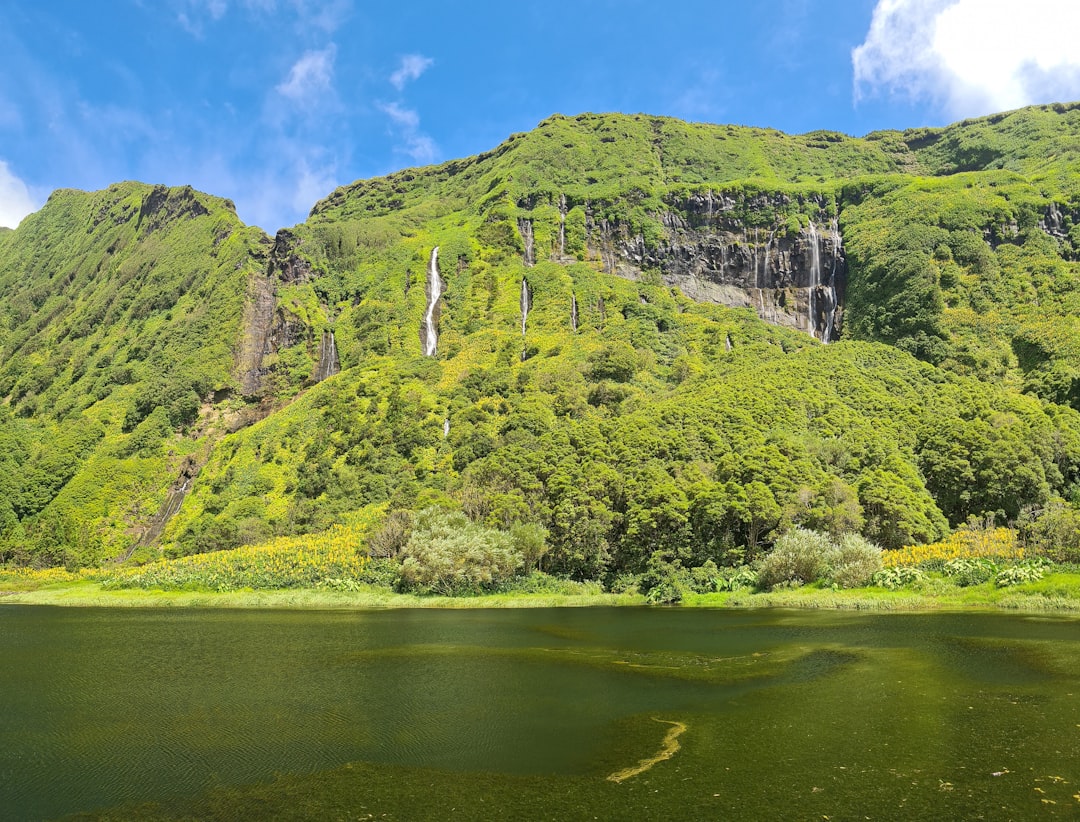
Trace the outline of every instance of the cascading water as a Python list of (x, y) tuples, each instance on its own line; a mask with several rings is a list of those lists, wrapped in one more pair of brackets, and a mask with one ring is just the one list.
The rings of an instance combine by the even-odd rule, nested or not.
[(528, 314), (531, 306), (531, 296), (526, 279), (523, 278), (521, 282), (520, 300), (521, 320), (521, 330), (523, 338), (526, 336), (526, 327)]
[(835, 322), (835, 315), (838, 304), (838, 297), (836, 275), (837, 277), (837, 263), (840, 258), (842, 241), (837, 218), (832, 218), (831, 227), (833, 238), (833, 255), (830, 274), (830, 285), (826, 310), (826, 327), (823, 341), (827, 343), (832, 340)]
[(340, 364), (337, 353), (335, 336), (333, 330), (323, 331), (320, 347), (320, 356), (316, 376), (317, 383), (340, 372)]
[(808, 329), (812, 336), (817, 337), (818, 314), (817, 307), (817, 298), (821, 280), (820, 244), (816, 226), (812, 220), (809, 225), (809, 233), (811, 248), (811, 259), (809, 293), (809, 306)]
[(762, 265), (762, 282), (767, 285), (769, 282), (768, 273), (769, 259), (776, 232), (774, 228), (770, 233), (766, 243)]
[(574, 332), (578, 331), (578, 307), (576, 297), (576, 295), (572, 293), (571, 298), (571, 325)]
[(434, 320), (434, 313), (439, 300), (442, 294), (442, 281), (438, 272), (438, 255), (439, 247), (434, 247), (431, 254), (428, 270), (427, 288), (428, 292), (428, 303), (424, 318), (424, 356), (435, 357), (437, 348), (438, 335)]
[(759, 267), (758, 262), (759, 236), (759, 232), (756, 227), (754, 230), (753, 255), (753, 259), (755, 279), (755, 285), (758, 289), (762, 288), (763, 274)]

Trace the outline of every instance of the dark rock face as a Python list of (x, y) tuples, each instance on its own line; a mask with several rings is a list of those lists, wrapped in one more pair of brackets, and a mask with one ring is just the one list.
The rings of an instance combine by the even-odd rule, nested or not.
[(262, 366), (263, 358), (270, 350), (271, 333), (274, 325), (276, 299), (274, 287), (270, 277), (260, 274), (252, 279), (245, 311), (243, 336), (237, 366), (242, 395), (252, 398), (260, 395), (264, 370)]
[[(277, 290), (280, 285), (308, 282), (314, 276), (310, 263), (296, 252), (298, 240), (292, 232), (282, 229), (277, 235), (270, 253), (266, 273), (253, 277), (250, 285), (244, 320), (244, 333), (237, 361), (237, 370), (242, 394), (250, 399), (259, 398), (263, 392), (265, 378), (270, 371), (263, 363), (267, 356), (294, 345), (310, 336), (310, 330), (302, 320), (283, 306), (277, 305)], [(335, 347), (328, 368), (340, 368)]]
[(524, 264), (529, 267), (535, 266), (534, 240), (533, 225), (532, 221), (527, 219), (521, 218), (518, 222), (519, 233), (522, 239), (524, 247)]
[(161, 536), (166, 526), (173, 516), (179, 511), (197, 476), (202, 466), (193, 455), (188, 455), (182, 463), (179, 476), (169, 489), (165, 499), (159, 509), (146, 527), (143, 533), (133, 546), (124, 559), (128, 559), (137, 547), (149, 545), (157, 541)]
[(193, 218), (211, 213), (198, 198), (195, 191), (189, 186), (170, 188), (163, 185), (157, 185), (144, 197), (137, 219), (137, 225), (145, 232), (149, 233), (181, 218)]
[(295, 252), (299, 241), (294, 233), (286, 229), (277, 231), (270, 260), (270, 275), (276, 274), (281, 283), (288, 284), (294, 284), (307, 282), (314, 278), (310, 262), (300, 256)]
[(841, 331), (847, 270), (837, 218), (819, 224), (812, 222), (792, 232), (785, 217), (770, 225), (748, 227), (735, 213), (781, 211), (791, 203), (785, 195), (759, 195), (749, 203), (738, 203), (733, 197), (709, 192), (671, 203), (670, 209), (659, 215), (665, 234), (659, 243), (647, 243), (641, 234), (633, 234), (625, 223), (596, 219), (586, 210), (586, 232), (589, 257), (599, 258), (606, 272), (637, 280), (647, 271), (658, 271), (666, 285), (679, 287), (689, 298), (731, 306), (754, 308), (764, 321), (805, 331), (825, 342), (837, 339)]

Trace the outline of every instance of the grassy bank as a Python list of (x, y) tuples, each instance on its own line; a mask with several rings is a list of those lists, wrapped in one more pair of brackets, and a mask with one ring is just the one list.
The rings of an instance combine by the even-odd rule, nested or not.
[[(397, 593), (380, 586), (364, 586), (355, 592), (307, 588), (264, 590), (244, 589), (221, 592), (198, 590), (111, 589), (91, 580), (60, 581), (15, 590), (11, 580), (0, 575), (0, 603), (86, 607), (294, 608), (305, 609), (430, 608), (523, 608), (645, 605), (645, 598), (639, 594), (585, 593), (498, 593), (475, 596), (443, 597)], [(966, 587), (951, 585), (942, 580), (932, 580), (917, 589), (886, 590), (881, 588), (835, 589), (812, 586), (768, 592), (756, 592), (746, 589), (730, 592), (686, 595), (680, 607), (721, 608), (791, 608), (884, 611), (1001, 609), (1031, 612), (1080, 612), (1080, 573), (1056, 573), (1032, 583), (1000, 589), (989, 583)]]
[(355, 592), (305, 588), (261, 590), (245, 589), (223, 592), (190, 590), (178, 591), (135, 589), (107, 589), (97, 582), (83, 581), (54, 583), (34, 589), (14, 591), (7, 588), (0, 576), (0, 603), (86, 607), (164, 607), (342, 609), (397, 608), (489, 608), (638, 605), (645, 604), (641, 595), (596, 593), (584, 594), (540, 594), (512, 593), (462, 597), (442, 597), (397, 593), (385, 588), (369, 586)]

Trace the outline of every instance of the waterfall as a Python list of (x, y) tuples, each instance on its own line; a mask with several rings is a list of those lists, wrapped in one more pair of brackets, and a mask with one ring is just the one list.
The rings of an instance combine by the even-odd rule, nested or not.
[(571, 298), (571, 325), (574, 332), (578, 331), (578, 307), (576, 297), (576, 295), (572, 293)]
[(831, 342), (835, 323), (835, 314), (839, 301), (836, 279), (837, 262), (840, 256), (842, 241), (837, 218), (833, 218), (831, 225), (833, 237), (833, 255), (830, 274), (829, 290), (827, 294), (826, 317), (825, 331), (823, 337), (823, 342)]
[(333, 330), (325, 330), (322, 335), (319, 360), (315, 377), (317, 383), (340, 372), (340, 364), (337, 353), (335, 336)]
[(764, 284), (769, 284), (768, 271), (768, 264), (772, 246), (775, 236), (776, 230), (774, 229), (769, 235), (765, 248), (762, 266), (762, 274)]
[(526, 326), (528, 314), (531, 306), (531, 296), (526, 279), (524, 277), (521, 282), (520, 302), (521, 318), (521, 331), (524, 339), (526, 332)]
[(733, 348), (733, 345), (731, 340), (730, 335), (725, 335), (725, 349), (727, 352), (731, 352)]
[(428, 303), (424, 318), (424, 356), (435, 357), (437, 348), (438, 336), (434, 318), (435, 310), (442, 293), (442, 282), (438, 272), (438, 255), (439, 247), (434, 247), (431, 254), (428, 270), (427, 286), (428, 290)]
[(443, 425), (443, 437), (444, 439), (448, 437), (450, 430), (450, 421), (448, 417), (444, 418)]
[(753, 257), (753, 263), (755, 278), (755, 285), (758, 289), (762, 287), (762, 279), (758, 264), (759, 234), (757, 227), (754, 230)]
[(811, 248), (811, 256), (809, 302), (808, 329), (812, 336), (817, 337), (818, 316), (817, 305), (817, 294), (821, 281), (820, 243), (815, 223), (812, 220), (809, 224), (809, 232)]

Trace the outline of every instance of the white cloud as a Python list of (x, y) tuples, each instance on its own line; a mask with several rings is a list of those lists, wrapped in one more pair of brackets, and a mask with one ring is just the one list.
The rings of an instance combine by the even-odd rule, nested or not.
[(1073, 0), (1027, 0), (1021, 8), (1012, 0), (878, 0), (865, 41), (852, 52), (856, 101), (883, 93), (918, 100), (930, 100), (953, 116), (969, 116), (1016, 108), (1024, 105), (1080, 98), (1080, 52), (1075, 35), (1080, 29), (1080, 4)]
[(420, 122), (418, 113), (414, 110), (404, 108), (396, 103), (390, 103), (388, 104), (377, 104), (380, 109), (389, 116), (395, 125), (403, 129), (414, 130), (418, 128)]
[(28, 187), (23, 181), (13, 174), (5, 161), (0, 160), (0, 225), (15, 229), (23, 218), (38, 207), (34, 200)]
[(336, 47), (332, 44), (325, 49), (305, 52), (290, 69), (287, 79), (275, 88), (280, 94), (297, 102), (304, 103), (309, 102), (313, 96), (329, 90), (332, 84)]
[(393, 103), (376, 103), (377, 107), (389, 117), (394, 128), (392, 130), (401, 141), (395, 150), (410, 157), (419, 164), (429, 164), (435, 161), (438, 155), (438, 148), (433, 139), (420, 131), (420, 118), (416, 111)]
[(434, 63), (433, 59), (416, 54), (402, 56), (398, 69), (389, 76), (389, 81), (398, 91), (402, 90), (407, 83), (417, 79)]

